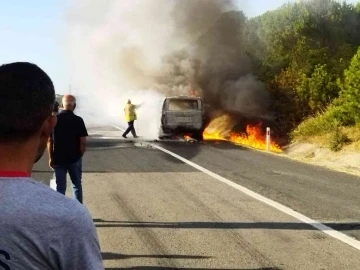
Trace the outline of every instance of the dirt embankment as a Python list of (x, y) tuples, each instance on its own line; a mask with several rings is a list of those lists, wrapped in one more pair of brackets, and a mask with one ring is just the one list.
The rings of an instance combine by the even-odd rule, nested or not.
[(283, 147), (283, 151), (282, 155), (286, 156), (290, 158), (304, 162), (329, 168), (335, 170), (349, 173), (354, 174), (360, 176), (360, 152), (353, 152), (346, 149), (338, 152), (334, 152), (324, 147), (321, 147), (315, 144), (295, 142)]

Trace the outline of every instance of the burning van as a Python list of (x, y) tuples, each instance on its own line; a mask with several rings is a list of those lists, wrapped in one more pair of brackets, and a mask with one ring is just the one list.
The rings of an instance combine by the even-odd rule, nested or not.
[(159, 138), (162, 139), (169, 137), (186, 134), (194, 139), (198, 140), (202, 140), (203, 136), (205, 113), (203, 101), (200, 97), (184, 96), (177, 96), (175, 97), (168, 97), (163, 101), (162, 110), (161, 121), (161, 125), (159, 134)]

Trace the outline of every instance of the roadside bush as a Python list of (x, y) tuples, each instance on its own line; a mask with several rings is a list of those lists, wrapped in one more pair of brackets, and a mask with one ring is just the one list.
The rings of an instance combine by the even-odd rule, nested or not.
[(335, 114), (333, 110), (328, 110), (324, 113), (318, 113), (316, 116), (310, 117), (301, 123), (292, 133), (292, 138), (301, 137), (313, 136), (322, 135), (329, 132), (333, 130), (334, 126), (334, 124), (336, 121)]
[(292, 133), (293, 137), (305, 136), (317, 136), (325, 134), (331, 132), (333, 132), (335, 127), (346, 126), (353, 126), (355, 123), (353, 117), (347, 111), (344, 107), (338, 105), (330, 105), (326, 111), (322, 113), (318, 113), (316, 116), (310, 117), (301, 123)]
[(350, 139), (349, 138), (341, 129), (341, 128), (337, 122), (334, 130), (331, 135), (329, 143), (329, 149), (335, 152), (340, 151), (345, 145), (350, 143)]

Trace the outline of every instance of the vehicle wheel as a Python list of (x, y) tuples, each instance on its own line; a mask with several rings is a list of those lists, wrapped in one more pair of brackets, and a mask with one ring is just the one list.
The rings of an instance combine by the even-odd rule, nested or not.
[(165, 138), (165, 135), (163, 131), (162, 127), (160, 127), (158, 133), (158, 137), (161, 141), (162, 140)]
[(198, 141), (203, 141), (203, 132), (198, 132), (193, 134), (193, 138)]

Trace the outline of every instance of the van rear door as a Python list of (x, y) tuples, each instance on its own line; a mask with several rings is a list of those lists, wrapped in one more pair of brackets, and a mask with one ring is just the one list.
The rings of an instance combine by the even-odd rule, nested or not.
[(184, 128), (189, 129), (193, 129), (197, 130), (202, 128), (202, 122), (203, 116), (202, 103), (200, 99), (192, 99), (180, 98), (176, 99), (172, 98), (165, 101), (163, 110), (164, 114), (164, 126), (171, 129)]

